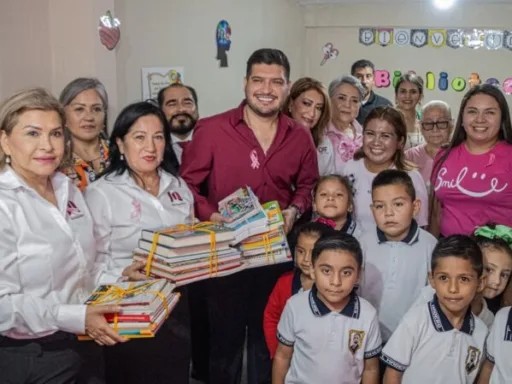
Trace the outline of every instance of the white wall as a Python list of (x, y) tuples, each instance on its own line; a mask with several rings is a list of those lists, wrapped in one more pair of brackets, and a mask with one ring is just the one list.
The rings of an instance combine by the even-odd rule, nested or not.
[[(183, 66), (185, 83), (195, 87), (199, 96), (199, 108), (201, 116), (206, 116), (232, 108), (239, 104), (243, 97), (242, 84), (247, 59), (254, 50), (265, 47), (280, 48), (286, 53), (292, 65), (292, 76), (299, 76), (302, 71), (302, 46), (304, 38), (304, 23), (302, 17), (302, 9), (292, 0), (115, 0), (116, 12), (122, 23), (121, 40), (117, 53), (117, 78), (119, 101), (121, 105), (141, 99), (141, 67)], [(216, 49), (215, 34), (217, 23), (224, 18), (230, 23), (232, 31), (232, 45), (228, 54), (229, 68), (219, 68), (219, 63), (216, 59)]]
[[(303, 68), (305, 73), (326, 83), (340, 75), (349, 73), (351, 64), (358, 59), (365, 58), (372, 60), (378, 69), (385, 69), (391, 72), (398, 70), (405, 72), (413, 70), (424, 78), (426, 72), (430, 70), (437, 74), (441, 71), (446, 71), (452, 79), (458, 75), (467, 80), (472, 72), (478, 72), (483, 81), (492, 76), (502, 81), (512, 76), (512, 52), (507, 50), (490, 51), (484, 48), (473, 50), (466, 48), (453, 49), (448, 47), (440, 48), (425, 47), (421, 48), (392, 46), (382, 47), (375, 44), (368, 47), (358, 43), (359, 27), (452, 28), (473, 27), (487, 29), (494, 28), (499, 29), (510, 28), (511, 5), (488, 5), (465, 4), (461, 0), (458, 6), (448, 11), (440, 11), (434, 8), (428, 3), (390, 4), (383, 6), (367, 5), (357, 5), (314, 7), (305, 9), (306, 40), (304, 47), (305, 52)], [(462, 95), (452, 90), (440, 91), (436, 85), (436, 90), (426, 91), (425, 100), (440, 99), (448, 101), (456, 114)], [(340, 51), (339, 58), (320, 67), (323, 45), (330, 40)], [(394, 91), (390, 88), (376, 90), (394, 102)], [(512, 103), (512, 97), (508, 96), (508, 100)]]

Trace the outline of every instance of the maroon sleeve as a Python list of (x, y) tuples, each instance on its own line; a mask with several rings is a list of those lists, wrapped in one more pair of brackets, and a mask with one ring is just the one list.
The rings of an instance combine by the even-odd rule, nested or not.
[(211, 133), (207, 123), (205, 124), (199, 121), (194, 130), (194, 135), (190, 144), (185, 147), (182, 157), (182, 163), (180, 167), (180, 174), (191, 190), (194, 196), (195, 204), (195, 212), (200, 221), (208, 221), (213, 213), (217, 212), (217, 207), (210, 204), (206, 196), (200, 195), (200, 186), (206, 180), (212, 171), (213, 163), (213, 144), (210, 137)]
[(269, 298), (264, 313), (263, 324), (264, 336), (272, 360), (278, 347), (277, 330), (279, 321), (287, 301), (291, 297), (293, 274), (292, 272), (287, 272), (279, 278)]
[(312, 139), (308, 132), (304, 137), (304, 142), (302, 145), (304, 148), (300, 168), (296, 180), (296, 189), (290, 205), (294, 205), (303, 213), (311, 207), (312, 201), (312, 190), (319, 177), (319, 173), (317, 156), (317, 152)]

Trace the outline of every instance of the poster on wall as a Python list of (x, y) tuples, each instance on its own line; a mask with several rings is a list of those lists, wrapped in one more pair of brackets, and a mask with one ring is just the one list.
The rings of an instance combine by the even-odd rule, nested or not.
[(147, 67), (142, 69), (142, 96), (143, 100), (153, 99), (156, 100), (159, 90), (169, 85), (175, 83), (184, 83), (184, 67)]

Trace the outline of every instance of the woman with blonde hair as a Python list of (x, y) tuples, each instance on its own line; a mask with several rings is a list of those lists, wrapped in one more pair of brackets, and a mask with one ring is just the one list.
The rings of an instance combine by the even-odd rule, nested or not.
[(332, 144), (329, 139), (325, 136), (325, 132), (329, 123), (331, 114), (331, 109), (330, 102), (327, 91), (322, 83), (314, 79), (307, 77), (299, 79), (293, 83), (290, 93), (285, 103), (283, 112), (305, 127), (310, 130), (315, 146), (317, 149), (319, 172), (321, 176), (334, 173), (334, 154)]

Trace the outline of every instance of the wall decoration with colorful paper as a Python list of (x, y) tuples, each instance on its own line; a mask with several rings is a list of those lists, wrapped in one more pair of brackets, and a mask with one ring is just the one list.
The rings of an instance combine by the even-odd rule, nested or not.
[(119, 19), (113, 17), (109, 9), (105, 15), (101, 16), (99, 25), (98, 29), (101, 43), (109, 50), (113, 50), (119, 42), (120, 38), (120, 23)]
[(230, 49), (231, 43), (231, 28), (229, 24), (226, 20), (221, 20), (217, 25), (216, 31), (216, 35), (217, 53), (216, 59), (220, 61), (220, 68), (228, 67), (228, 58), (227, 53)]

